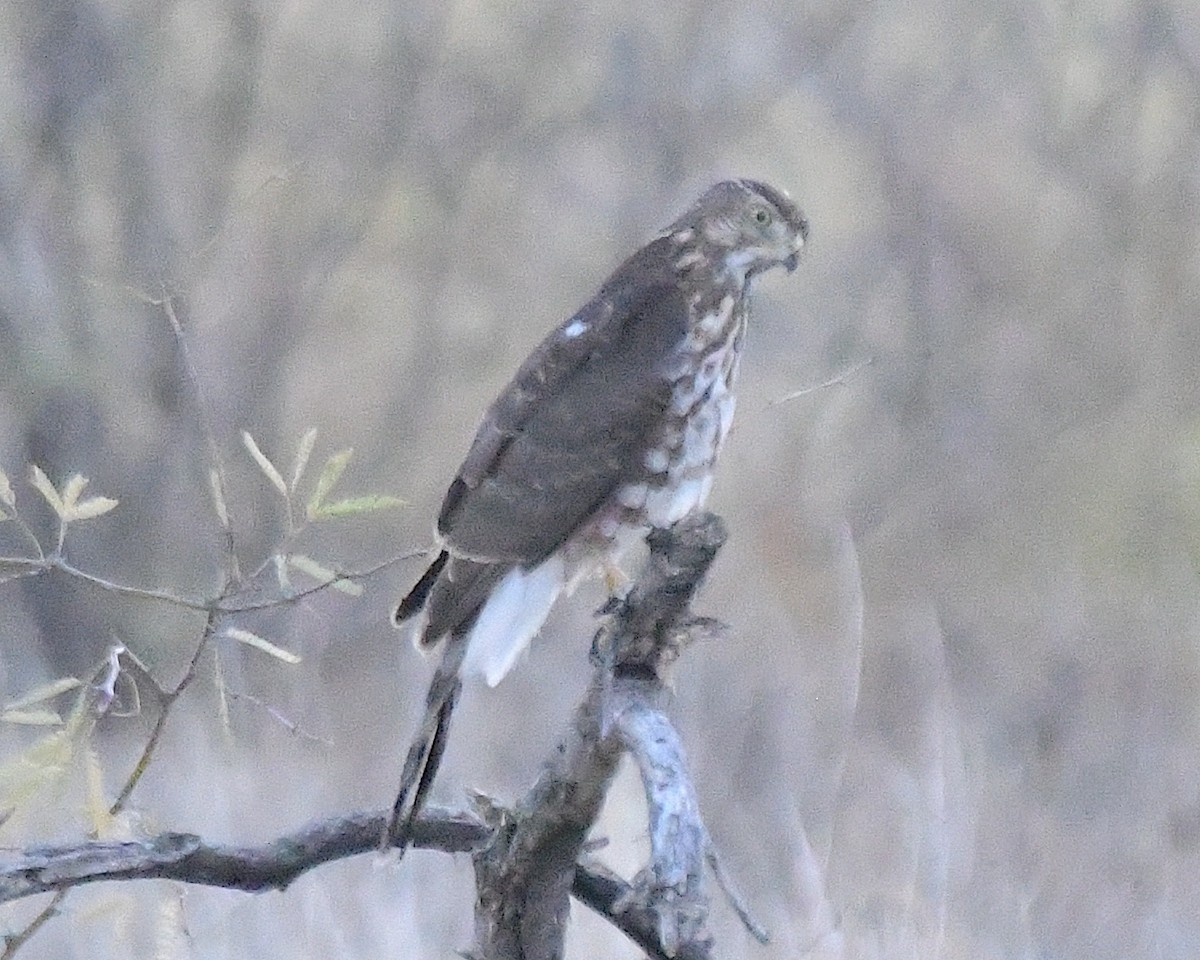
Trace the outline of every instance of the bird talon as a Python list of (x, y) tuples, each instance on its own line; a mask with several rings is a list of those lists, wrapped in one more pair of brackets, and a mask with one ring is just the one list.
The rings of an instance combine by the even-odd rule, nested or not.
[(611, 615), (617, 612), (622, 602), (621, 598), (617, 596), (609, 596), (606, 600), (595, 612), (595, 616), (599, 617), (603, 617)]

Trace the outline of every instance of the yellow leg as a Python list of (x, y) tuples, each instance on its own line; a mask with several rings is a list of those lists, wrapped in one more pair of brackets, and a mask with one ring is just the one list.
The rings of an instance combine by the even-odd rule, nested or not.
[(603, 577), (606, 590), (610, 597), (616, 597), (623, 596), (627, 589), (631, 579), (620, 567), (616, 562), (606, 561), (603, 566)]

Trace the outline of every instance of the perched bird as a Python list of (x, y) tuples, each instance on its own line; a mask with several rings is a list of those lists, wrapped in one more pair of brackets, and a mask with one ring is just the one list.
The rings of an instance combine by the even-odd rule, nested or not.
[(444, 640), (443, 655), (427, 696), (425, 719), (406, 759), (399, 795), (382, 844), (405, 850), (440, 760), (463, 673), (480, 674), (492, 686), (501, 680), (543, 624), (557, 596), (583, 576), (603, 571), (614, 588), (619, 554), (651, 528), (666, 528), (705, 502), (711, 486), (715, 461), (734, 414), (735, 386), (753, 278), (775, 265), (794, 269), (809, 229), (806, 219), (786, 194), (759, 181), (742, 179), (717, 183), (675, 222), (618, 267), (590, 301), (543, 340), (488, 409), (468, 453), (445, 496), (436, 524), (437, 551), (432, 563), (395, 611), (396, 624), (411, 620), (417, 649), (429, 650)]

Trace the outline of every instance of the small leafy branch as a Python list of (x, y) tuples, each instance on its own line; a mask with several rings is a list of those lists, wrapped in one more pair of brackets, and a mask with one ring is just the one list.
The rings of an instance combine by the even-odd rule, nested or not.
[[(625, 598), (611, 604), (592, 644), (592, 680), (530, 790), (511, 808), (475, 793), (471, 812), (425, 811), (414, 825), (413, 845), (453, 853), (470, 852), (475, 876), (475, 943), (469, 955), (498, 959), (539, 957), (551, 960), (564, 956), (569, 896), (589, 906), (656, 960), (709, 960), (715, 953), (706, 876), (709, 872), (750, 934), (762, 944), (769, 936), (736, 891), (701, 817), (681, 738), (668, 716), (671, 667), (690, 646), (723, 636), (724, 626), (690, 611), (691, 598), (727, 536), (719, 517), (701, 513), (648, 536), (649, 558)], [(391, 812), (387, 809), (325, 817), (255, 847), (214, 843), (194, 834), (176, 833), (35, 846), (0, 857), (0, 903), (90, 883), (154, 878), (254, 892), (287, 889), (301, 874), (335, 860), (375, 851)], [(588, 839), (624, 755), (632, 757), (641, 775), (648, 815), (649, 861), (629, 883), (595, 860), (596, 841)]]
[[(171, 298), (146, 299), (161, 308), (173, 332), (210, 455), (209, 486), (215, 514), (226, 540), (222, 586), (210, 596), (190, 596), (167, 590), (123, 583), (77, 567), (67, 558), (67, 537), (75, 525), (105, 516), (120, 505), (116, 498), (86, 494), (89, 479), (76, 473), (58, 487), (39, 465), (30, 466), (26, 480), (58, 520), (52, 548), (47, 548), (24, 516), (10, 476), (0, 469), (0, 525), (11, 522), (28, 548), (22, 554), (0, 555), (0, 585), (23, 578), (59, 574), (115, 595), (196, 612), (202, 618), (186, 669), (178, 682), (164, 686), (125, 642), (113, 643), (89, 676), (57, 678), (0, 706), (0, 723), (55, 728), (0, 765), (0, 827), (47, 792), (57, 789), (83, 758), (89, 837), (102, 840), (127, 830), (120, 821), (140, 780), (148, 770), (176, 702), (192, 684), (208, 659), (222, 719), (228, 725), (230, 699), (242, 699), (262, 708), (293, 732), (304, 733), (276, 710), (251, 695), (227, 690), (223, 678), (220, 641), (231, 641), (263, 653), (288, 667), (301, 663), (300, 656), (238, 623), (242, 614), (288, 605), (330, 587), (357, 596), (364, 578), (423, 551), (409, 551), (356, 571), (341, 571), (292, 549), (307, 525), (399, 507), (404, 502), (393, 496), (371, 495), (334, 498), (334, 492), (352, 457), (350, 448), (327, 457), (306, 501), (301, 494), (318, 435), (315, 428), (307, 430), (300, 440), (288, 481), (249, 432), (242, 432), (242, 444), (284, 504), (285, 518), (274, 549), (249, 575), (240, 570), (225, 492), (227, 487), (223, 457), (204, 414), (203, 392), (188, 354), (187, 343)], [(137, 715), (146, 696), (157, 704), (158, 712), (137, 759), (113, 799), (106, 800), (101, 760), (90, 744), (91, 734), (100, 718)], [(0, 960), (9, 960), (60, 908), (69, 890), (63, 887), (29, 923), (0, 940)], [(275, 588), (265, 592), (261, 582), (268, 570), (274, 571)], [(301, 588), (292, 584), (292, 572), (311, 581)], [(54, 705), (71, 696), (66, 710)]]
[[(282, 499), (285, 507), (285, 530), (279, 546), (269, 557), (267, 563), (274, 566), (280, 590), (285, 596), (294, 593), (288, 571), (295, 570), (319, 582), (351, 595), (360, 595), (361, 587), (357, 582), (338, 576), (336, 572), (304, 554), (292, 552), (291, 546), (310, 522), (320, 522), (404, 506), (406, 502), (394, 496), (370, 495), (328, 500), (352, 458), (353, 450), (349, 448), (336, 452), (327, 459), (298, 521), (297, 494), (317, 439), (317, 429), (309, 428), (301, 439), (294, 459), (290, 480), (285, 482), (283, 475), (249, 432), (243, 431), (241, 435), (244, 446), (272, 487)], [(212, 489), (219, 516), (228, 517), (220, 485), (213, 483)]]
[[(71, 522), (92, 519), (109, 512), (118, 505), (118, 500), (97, 495), (80, 500), (89, 480), (78, 473), (74, 475), (66, 482), (61, 492), (56, 489), (43, 470), (35, 464), (29, 469), (29, 483), (44, 499), (58, 517), (57, 541), (54, 553), (61, 554), (68, 526)], [(46, 561), (46, 555), (39, 540), (17, 511), (16, 494), (6, 473), (0, 469), (0, 522), (13, 520), (36, 551), (38, 561)], [(0, 563), (19, 564), (20, 560), (8, 557)]]

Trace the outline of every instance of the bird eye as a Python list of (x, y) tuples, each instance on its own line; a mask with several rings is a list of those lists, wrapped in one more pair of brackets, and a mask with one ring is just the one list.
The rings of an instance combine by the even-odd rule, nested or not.
[(765, 226), (771, 223), (772, 218), (770, 212), (764, 208), (761, 207), (755, 210), (754, 217), (757, 223), (762, 226)]

